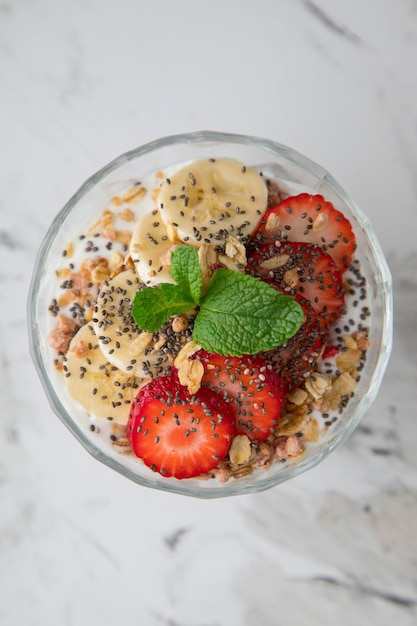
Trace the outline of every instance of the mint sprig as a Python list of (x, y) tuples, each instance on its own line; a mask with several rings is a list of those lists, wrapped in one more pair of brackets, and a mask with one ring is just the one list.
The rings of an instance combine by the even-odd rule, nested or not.
[(290, 296), (285, 295), (259, 279), (246, 274), (225, 269), (215, 270), (207, 290), (203, 295), (202, 286), (202, 275), (197, 252), (192, 246), (179, 246), (172, 255), (170, 274), (177, 284), (162, 283), (159, 287), (147, 287), (137, 292), (133, 303), (132, 314), (139, 327), (143, 330), (154, 332), (160, 329), (170, 316), (185, 313), (197, 307), (198, 311), (194, 322), (193, 337), (194, 341), (208, 351), (224, 355), (238, 356), (269, 350), (283, 343), (295, 334), (305, 319), (301, 306)]
[(171, 259), (171, 263), (170, 274), (174, 281), (184, 289), (196, 303), (200, 301), (202, 290), (202, 274), (197, 251), (193, 248), (189, 246), (180, 246), (174, 250)]
[(158, 331), (170, 316), (182, 314), (194, 308), (195, 302), (187, 290), (180, 286), (167, 283), (162, 283), (158, 288), (148, 287), (136, 293), (132, 309), (132, 315), (139, 327), (143, 330), (154, 332)]
[(221, 354), (233, 355), (252, 354), (262, 351), (266, 351), (282, 344), (297, 331), (304, 320), (304, 314), (299, 304), (290, 296), (284, 295), (266, 283), (249, 275), (234, 271), (221, 269), (215, 271), (194, 324), (193, 339), (207, 350)]

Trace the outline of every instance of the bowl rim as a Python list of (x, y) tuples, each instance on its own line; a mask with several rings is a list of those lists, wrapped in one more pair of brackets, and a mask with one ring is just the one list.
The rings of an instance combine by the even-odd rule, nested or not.
[[(393, 302), (391, 273), (370, 220), (327, 170), (306, 156), (294, 149), (270, 139), (250, 135), (204, 130), (164, 136), (123, 153), (106, 164), (85, 180), (56, 215), (46, 232), (35, 258), (27, 299), (27, 312), (29, 349), (31, 357), (52, 410), (92, 456), (115, 471), (138, 484), (156, 489), (204, 499), (208, 499), (260, 492), (275, 486), (316, 466), (348, 438), (367, 412), (374, 401), (385, 373), (392, 349), (393, 333)], [(42, 268), (60, 227), (79, 200), (104, 178), (124, 164), (141, 156), (175, 144), (193, 144), (209, 142), (252, 145), (285, 158), (325, 181), (347, 205), (357, 220), (378, 262), (377, 284), (380, 288), (384, 314), (382, 322), (381, 335), (384, 339), (376, 361), (370, 384), (364, 393), (353, 419), (329, 442), (308, 457), (288, 466), (288, 472), (281, 472), (270, 475), (266, 472), (263, 481), (239, 484), (237, 479), (233, 483), (222, 485), (217, 482), (213, 488), (199, 489), (183, 480), (159, 478), (156, 483), (145, 476), (138, 475), (94, 445), (86, 436), (66, 409), (52, 384), (44, 362), (39, 339), (41, 333), (36, 317), (36, 308), (43, 275)]]

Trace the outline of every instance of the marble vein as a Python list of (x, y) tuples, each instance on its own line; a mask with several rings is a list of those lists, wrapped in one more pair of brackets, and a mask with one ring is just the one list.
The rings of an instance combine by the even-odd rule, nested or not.
[(364, 45), (364, 41), (355, 33), (350, 30), (350, 29), (334, 20), (330, 14), (315, 3), (310, 0), (301, 0), (302, 5), (327, 29), (333, 33), (346, 39), (354, 44)]

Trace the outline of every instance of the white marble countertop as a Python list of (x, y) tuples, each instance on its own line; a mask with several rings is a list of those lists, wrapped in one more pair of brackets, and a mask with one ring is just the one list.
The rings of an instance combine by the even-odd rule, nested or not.
[[(417, 5), (415, 0), (214, 0), (210, 2), (119, 0), (115, 3), (96, 0), (0, 0), (0, 284), (5, 292), (0, 306), (0, 626), (82, 626), (132, 623), (150, 626), (290, 626), (368, 624), (407, 626), (417, 623), (417, 348), (415, 318), (417, 299), (417, 70)], [(162, 135), (201, 129), (210, 129), (264, 136), (296, 148), (331, 171), (369, 215), (391, 267), (395, 283), (395, 347), (377, 402), (349, 441), (315, 469), (279, 487), (261, 494), (206, 502), (140, 488), (91, 458), (52, 413), (27, 351), (25, 304), (35, 254), (52, 218), (84, 179), (118, 154)]]

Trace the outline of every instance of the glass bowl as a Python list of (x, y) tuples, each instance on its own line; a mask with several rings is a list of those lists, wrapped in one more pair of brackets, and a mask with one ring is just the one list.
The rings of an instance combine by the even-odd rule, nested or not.
[[(390, 273), (371, 224), (365, 215), (328, 172), (308, 158), (285, 146), (268, 139), (215, 132), (200, 132), (164, 137), (121, 155), (88, 179), (56, 216), (44, 239), (36, 259), (28, 300), (29, 340), (32, 357), (53, 411), (90, 454), (114, 470), (143, 486), (201, 498), (215, 498), (257, 492), (273, 487), (317, 465), (348, 438), (370, 407), (378, 391), (389, 357), (392, 341), (392, 289)], [(316, 442), (309, 443), (301, 456), (271, 465), (268, 470), (258, 469), (247, 475), (231, 479), (222, 484), (214, 478), (207, 480), (165, 478), (153, 472), (134, 456), (121, 454), (91, 430), (85, 418), (85, 412), (70, 399), (64, 388), (62, 374), (57, 371), (47, 338), (50, 331), (51, 317), (49, 309), (57, 269), (62, 263), (63, 251), (71, 240), (76, 239), (81, 225), (94, 221), (108, 200), (125, 187), (158, 170), (162, 170), (181, 162), (210, 157), (227, 157), (234, 158), (263, 172), (264, 176), (280, 181), (280, 185), (291, 195), (303, 192), (323, 195), (350, 219), (357, 239), (357, 256), (360, 260), (362, 274), (367, 280), (368, 306), (371, 312), (369, 327), (370, 344), (365, 364), (355, 391), (340, 419), (328, 420), (330, 425)]]

